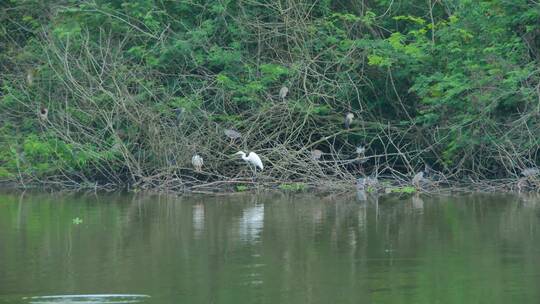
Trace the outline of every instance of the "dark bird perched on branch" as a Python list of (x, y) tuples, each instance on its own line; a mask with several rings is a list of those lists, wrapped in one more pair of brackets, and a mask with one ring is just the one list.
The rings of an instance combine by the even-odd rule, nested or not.
[(45, 107), (41, 107), (39, 113), (39, 118), (44, 121), (48, 120), (48, 112), (49, 112), (47, 108)]
[(178, 108), (176, 109), (175, 110), (176, 120), (177, 124), (180, 124), (182, 116), (185, 111), (185, 109), (183, 108)]
[(534, 167), (530, 167), (521, 170), (521, 175), (523, 175), (523, 177), (519, 178), (517, 185), (518, 191), (521, 192), (521, 191), (531, 187), (534, 186), (535, 182), (535, 177), (540, 174), (540, 170), (538, 168)]
[(540, 172), (540, 170), (539, 169), (535, 167), (530, 167), (532, 168), (526, 168), (521, 171), (521, 174), (526, 177), (532, 177), (538, 175)]
[(33, 85), (34, 81), (34, 71), (35, 70), (31, 69), (27, 71), (26, 80), (28, 85), (31, 86)]
[(202, 167), (204, 162), (203, 159), (200, 155), (196, 154), (192, 157), (192, 164), (195, 169), (196, 172), (200, 172), (202, 171)]
[(427, 178), (430, 178), (430, 175), (434, 175), (432, 174), (436, 172), (428, 165), (426, 163), (423, 171), (419, 172), (413, 177), (412, 181), (413, 187), (414, 185), (417, 189), (421, 189), (421, 184), (427, 182)]
[(284, 86), (280, 89), (279, 93), (279, 97), (284, 101), (289, 91), (288, 87)]
[(412, 180), (412, 183), (415, 188), (420, 189), (421, 187), (421, 183), (424, 179), (424, 173), (423, 171), (416, 173)]
[(356, 183), (356, 187), (357, 191), (364, 191), (366, 190), (367, 182), (367, 178), (358, 178)]
[(349, 112), (345, 115), (345, 128), (348, 129), (350, 128), (350, 124), (351, 125), (354, 118), (355, 117), (353, 113)]
[(368, 160), (367, 159), (365, 156), (366, 148), (364, 146), (360, 145), (356, 147), (357, 161), (358, 159), (359, 163), (364, 163)]
[(377, 191), (379, 186), (379, 182), (377, 177), (369, 176), (368, 177), (364, 177), (360, 178), (357, 179), (356, 186), (357, 190), (364, 190)]
[(311, 151), (311, 159), (315, 160), (319, 160), (322, 156), (323, 152), (321, 150), (315, 149)]
[(242, 134), (239, 132), (233, 129), (224, 129), (224, 133), (231, 141), (231, 143), (238, 139), (242, 137)]

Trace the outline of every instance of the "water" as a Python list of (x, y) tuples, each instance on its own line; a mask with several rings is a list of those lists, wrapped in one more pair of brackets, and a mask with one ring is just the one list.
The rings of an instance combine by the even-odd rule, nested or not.
[(431, 303), (540, 303), (540, 198), (535, 196), (489, 195), (472, 195), (449, 197), (396, 197), (358, 202), (356, 196), (273, 195), (180, 198), (161, 196), (109, 194), (100, 195), (27, 193), (5, 193), (0, 195), (0, 303)]

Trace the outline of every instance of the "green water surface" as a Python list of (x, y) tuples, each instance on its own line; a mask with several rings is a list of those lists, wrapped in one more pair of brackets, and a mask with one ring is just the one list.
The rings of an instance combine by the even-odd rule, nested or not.
[(124, 303), (119, 300), (83, 299), (59, 300), (33, 297), (57, 295), (128, 294), (146, 295), (133, 301), (143, 303), (452, 303), (540, 303), (540, 197), (484, 194), (443, 197), (399, 197), (372, 199), (366, 202), (358, 202), (355, 196), (331, 196), (270, 194), (231, 196), (202, 196), (184, 197), (119, 194), (60, 194), (8, 192), (0, 195), (0, 303)]

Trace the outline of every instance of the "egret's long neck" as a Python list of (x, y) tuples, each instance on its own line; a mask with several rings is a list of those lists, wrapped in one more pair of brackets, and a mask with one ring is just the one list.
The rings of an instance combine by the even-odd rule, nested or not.
[(238, 151), (240, 152), (235, 153), (241, 155), (241, 158), (245, 160), (246, 160), (247, 157), (246, 156), (245, 152), (241, 151)]

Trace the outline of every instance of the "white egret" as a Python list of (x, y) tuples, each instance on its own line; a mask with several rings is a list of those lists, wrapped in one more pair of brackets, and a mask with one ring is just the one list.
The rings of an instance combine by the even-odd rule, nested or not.
[(192, 164), (195, 169), (196, 172), (200, 172), (202, 171), (202, 167), (204, 162), (203, 159), (200, 155), (196, 154), (192, 157)]
[(279, 97), (283, 100), (285, 100), (286, 97), (289, 91), (288, 87), (284, 86), (280, 89), (279, 93)]
[(253, 168), (253, 173), (255, 178), (257, 167), (263, 170), (263, 164), (260, 158), (255, 152), (250, 152), (246, 157), (246, 153), (242, 151), (238, 151), (240, 152), (235, 153), (235, 155), (241, 155), (242, 159), (247, 162), (249, 166)]
[(350, 128), (350, 124), (351, 125), (354, 118), (355, 117), (353, 113), (349, 112), (345, 115), (345, 128), (348, 129)]

